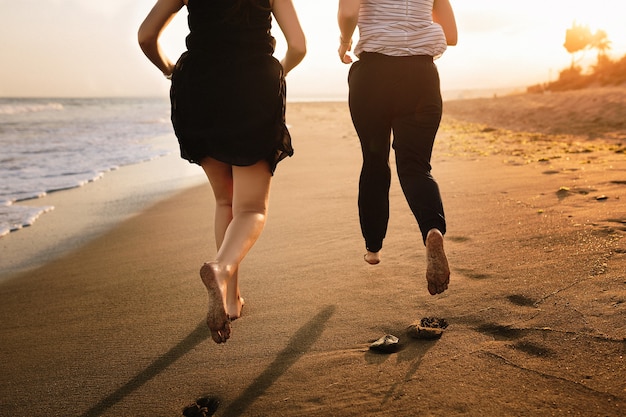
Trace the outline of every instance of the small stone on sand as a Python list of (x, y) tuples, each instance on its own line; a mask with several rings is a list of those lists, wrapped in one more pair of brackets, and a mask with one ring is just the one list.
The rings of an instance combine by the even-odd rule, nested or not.
[(441, 338), (444, 329), (448, 326), (447, 322), (443, 319), (434, 317), (427, 317), (415, 322), (408, 327), (407, 333), (411, 338), (430, 340)]
[(373, 342), (370, 346), (370, 349), (383, 353), (392, 353), (398, 350), (399, 344), (399, 339), (395, 336), (388, 334)]

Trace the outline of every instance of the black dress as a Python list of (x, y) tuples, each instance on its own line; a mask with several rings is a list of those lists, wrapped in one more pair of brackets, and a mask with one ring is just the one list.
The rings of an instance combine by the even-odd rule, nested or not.
[(186, 39), (187, 51), (182, 54), (177, 63), (173, 74), (170, 94), (172, 124), (180, 145), (181, 157), (198, 165), (207, 156), (232, 165), (247, 166), (263, 160), (268, 161), (272, 174), (280, 160), (293, 154), (290, 136), (285, 123), (285, 107), (286, 89), (283, 69), (279, 61), (273, 57), (275, 41), (270, 32), (272, 19), (268, 0), (260, 0), (258, 6), (247, 6), (248, 2), (241, 2), (243, 10), (234, 10), (233, 0), (190, 0), (188, 6), (188, 21), (190, 32)]

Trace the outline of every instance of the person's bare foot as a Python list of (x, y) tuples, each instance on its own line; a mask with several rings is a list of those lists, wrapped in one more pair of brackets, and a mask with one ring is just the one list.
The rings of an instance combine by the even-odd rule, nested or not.
[(244, 299), (240, 294), (238, 279), (238, 270), (235, 270), (228, 282), (225, 303), (226, 312), (232, 322), (242, 316), (241, 315), (242, 309), (245, 303)]
[(379, 263), (380, 263), (380, 252), (372, 252), (368, 250), (366, 254), (364, 255), (364, 259), (368, 264), (375, 265)]
[(243, 306), (245, 305), (245, 301), (243, 297), (237, 296), (236, 300), (233, 303), (227, 302), (226, 311), (231, 321), (233, 321), (241, 317)]
[(200, 276), (208, 292), (209, 299), (208, 310), (206, 321), (211, 333), (213, 340), (217, 343), (225, 343), (230, 337), (231, 332), (230, 323), (230, 319), (226, 312), (224, 300), (226, 293), (227, 280), (228, 276), (226, 271), (220, 269), (216, 263), (205, 263), (200, 270)]
[(443, 236), (439, 230), (435, 229), (431, 229), (427, 234), (426, 243), (427, 265), (426, 277), (428, 284), (428, 290), (431, 295), (439, 294), (445, 291), (448, 287), (450, 276), (450, 272), (448, 263), (444, 248), (444, 241)]

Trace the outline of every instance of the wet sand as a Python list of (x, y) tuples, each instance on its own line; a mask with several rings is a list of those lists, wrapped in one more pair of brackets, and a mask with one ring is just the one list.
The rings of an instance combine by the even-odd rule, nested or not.
[[(202, 396), (217, 398), (219, 416), (467, 416), (624, 415), (626, 411), (626, 204), (626, 135), (615, 129), (606, 137), (564, 133), (550, 135), (514, 126), (460, 114), (463, 104), (476, 111), (474, 100), (449, 103), (433, 158), (433, 172), (441, 188), (448, 221), (446, 249), (452, 272), (449, 290), (435, 297), (428, 294), (425, 277), (425, 249), (394, 173), (391, 194), (391, 219), (380, 265), (365, 264), (356, 208), (360, 150), (345, 103), (290, 103), (287, 115), (297, 154), (279, 165), (272, 187), (269, 218), (264, 233), (243, 264), (239, 275), (246, 304), (241, 318), (232, 324), (232, 337), (225, 345), (215, 345), (205, 327), (206, 293), (198, 269), (216, 251), (212, 242), (212, 195), (208, 185), (183, 184), (179, 192), (90, 235), (80, 244), (68, 245), (44, 264), (0, 274), (1, 359), (0, 364), (1, 416), (180, 416), (184, 407)], [(445, 318), (449, 325), (440, 340), (412, 340), (405, 331), (415, 320), (431, 316)], [(387, 333), (400, 337), (400, 350), (390, 355), (370, 352), (369, 344)], [(3, 255), (9, 252), (13, 235), (2, 239)], [(32, 227), (49, 230), (44, 217)]]

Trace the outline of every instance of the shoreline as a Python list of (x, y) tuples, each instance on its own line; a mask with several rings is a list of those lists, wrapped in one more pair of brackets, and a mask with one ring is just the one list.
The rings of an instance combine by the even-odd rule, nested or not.
[[(441, 90), (445, 100), (459, 100), (479, 98), (485, 98), (522, 92), (526, 90), (526, 86), (513, 86), (509, 87), (460, 89)], [(30, 100), (78, 99), (96, 100), (100, 99), (126, 99), (130, 100), (137, 99), (161, 99), (167, 102), (168, 98), (162, 95), (146, 96), (121, 96), (117, 95), (115, 96), (13, 96), (0, 96), (0, 99), (13, 100), (25, 99)], [(335, 96), (305, 97), (287, 97), (287, 104), (306, 103), (337, 103), (335, 102), (347, 103), (348, 99), (346, 90), (345, 94)]]
[(111, 229), (130, 216), (136, 215), (151, 205), (179, 191), (205, 182), (204, 173), (197, 167), (193, 166), (179, 157), (175, 136), (166, 135), (155, 139), (155, 146), (170, 151), (167, 155), (146, 161), (124, 166), (106, 173), (96, 180), (79, 187), (49, 193), (42, 197), (14, 202), (15, 206), (54, 207), (53, 209), (40, 215), (33, 225), (17, 230), (0, 237), (0, 282), (8, 279), (17, 274), (39, 266), (80, 247), (89, 241)]

